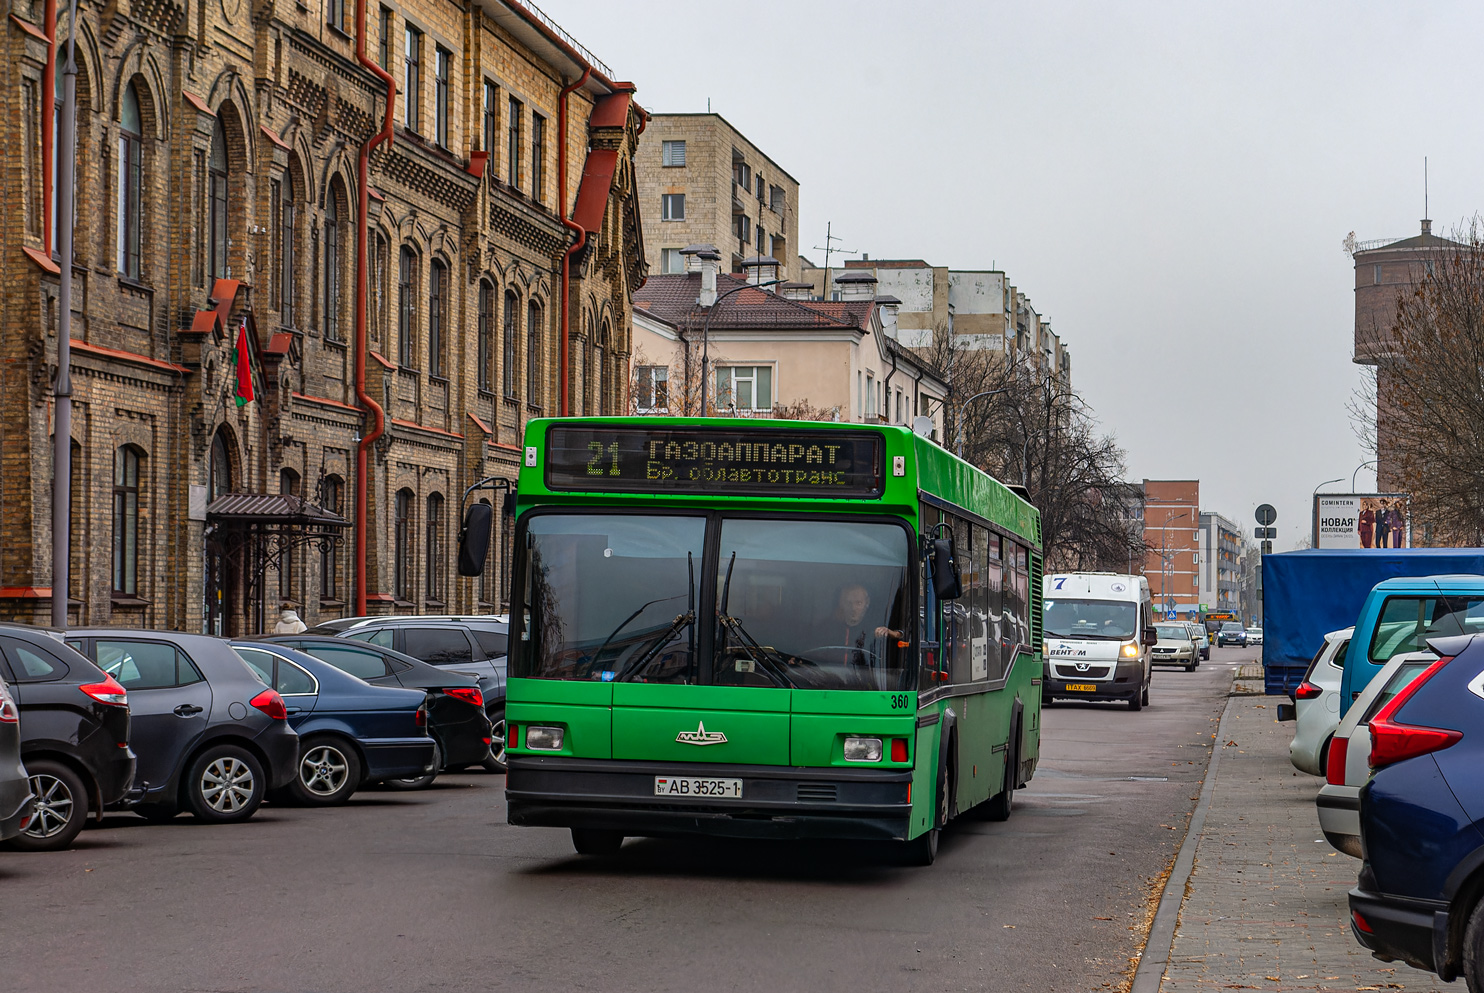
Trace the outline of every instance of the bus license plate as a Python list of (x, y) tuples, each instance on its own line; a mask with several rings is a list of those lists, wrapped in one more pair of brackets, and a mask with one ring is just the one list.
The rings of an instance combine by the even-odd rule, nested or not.
[(743, 781), (739, 779), (721, 779), (678, 777), (662, 777), (656, 776), (654, 784), (654, 792), (656, 796), (714, 797), (718, 798), (739, 799), (743, 797)]
[(1096, 692), (1096, 684), (1091, 684), (1070, 683), (1065, 685), (1065, 690), (1069, 692)]

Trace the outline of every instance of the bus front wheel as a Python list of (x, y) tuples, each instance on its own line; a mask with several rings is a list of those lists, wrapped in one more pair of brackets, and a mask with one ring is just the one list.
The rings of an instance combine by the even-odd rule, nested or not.
[(570, 828), (574, 848), (578, 854), (589, 856), (604, 856), (616, 854), (624, 841), (624, 835), (618, 831), (577, 828)]

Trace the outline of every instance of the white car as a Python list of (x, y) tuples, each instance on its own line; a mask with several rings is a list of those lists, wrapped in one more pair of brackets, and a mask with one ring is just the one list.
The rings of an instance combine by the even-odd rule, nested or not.
[(1249, 646), (1263, 644), (1263, 630), (1259, 627), (1248, 627), (1246, 631), (1247, 638), (1245, 643)]
[(1294, 693), (1297, 726), (1289, 749), (1291, 763), (1298, 770), (1313, 775), (1324, 776), (1330, 739), (1339, 722), (1340, 702), (1340, 688), (1346, 651), (1354, 628), (1350, 627), (1326, 634), (1323, 643)]
[(1431, 651), (1397, 654), (1380, 669), (1350, 707), (1334, 732), (1327, 763), (1327, 780), (1316, 799), (1321, 830), (1327, 841), (1340, 852), (1359, 859), (1363, 857), (1360, 843), (1359, 794), (1370, 777), (1371, 742), (1368, 721), (1393, 697), (1438, 659)]

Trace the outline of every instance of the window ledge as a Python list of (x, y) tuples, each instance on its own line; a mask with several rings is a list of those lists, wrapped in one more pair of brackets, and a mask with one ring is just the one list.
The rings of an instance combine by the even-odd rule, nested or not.
[(327, 26), (334, 34), (347, 41), (352, 40), (352, 36), (345, 30), (333, 23), (327, 22)]
[(152, 605), (152, 601), (147, 600), (134, 595), (129, 594), (111, 593), (111, 604), (115, 607), (135, 608), (144, 607)]
[(430, 373), (429, 376), (430, 381), (447, 386), (450, 381), (449, 377), (443, 375)]
[(346, 340), (339, 338), (333, 338), (325, 335), (322, 340), (325, 345), (334, 346), (343, 350), (348, 348), (349, 344)]
[(319, 599), (319, 606), (322, 608), (342, 608), (347, 605), (347, 601), (331, 597), (326, 597), (322, 595)]
[(520, 404), (520, 398), (513, 396), (504, 396), (502, 399), (504, 404), (508, 407), (518, 408)]
[(541, 406), (533, 404), (527, 404), (526, 408), (528, 413), (539, 416), (543, 410)]
[(153, 287), (143, 283), (136, 279), (123, 275), (118, 276), (118, 283), (120, 287), (133, 291), (149, 294), (153, 294)]
[(413, 608), (417, 605), (413, 601), (401, 599), (394, 599), (393, 602), (394, 606), (398, 608)]
[(493, 402), (496, 398), (496, 392), (485, 386), (480, 386), (478, 389), (479, 399)]
[(429, 599), (425, 600), (425, 606), (432, 608), (439, 608), (438, 612), (444, 612), (442, 608), (446, 608), (446, 602), (442, 600), (433, 599)]

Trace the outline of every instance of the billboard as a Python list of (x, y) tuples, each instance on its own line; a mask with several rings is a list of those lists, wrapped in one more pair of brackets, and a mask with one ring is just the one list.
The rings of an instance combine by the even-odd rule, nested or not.
[(1325, 549), (1398, 548), (1409, 547), (1409, 525), (1406, 496), (1402, 494), (1331, 494), (1316, 494), (1314, 511), (1315, 529), (1315, 547)]

